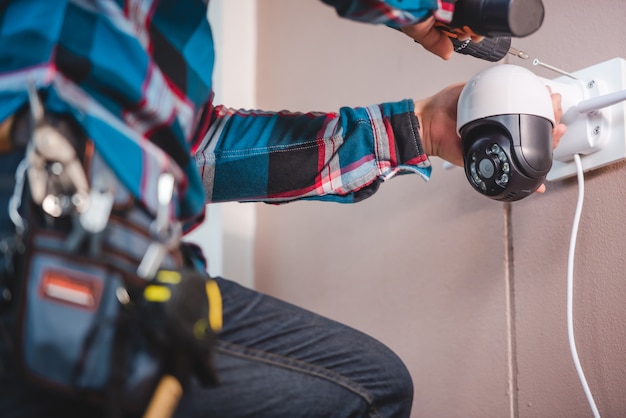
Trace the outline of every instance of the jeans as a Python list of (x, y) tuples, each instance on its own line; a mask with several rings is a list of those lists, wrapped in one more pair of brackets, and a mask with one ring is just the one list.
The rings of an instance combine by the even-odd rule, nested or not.
[[(409, 417), (413, 394), (412, 379), (402, 361), (389, 349), (371, 337), (351, 328), (280, 300), (246, 288), (225, 279), (217, 278), (224, 300), (224, 327), (219, 337), (215, 353), (215, 362), (220, 380), (218, 387), (203, 388), (194, 383), (185, 394), (176, 413), (176, 417), (256, 417), (325, 417)], [(3, 417), (54, 418), (96, 417), (102, 415), (92, 407), (74, 402), (64, 401), (51, 394), (26, 388), (16, 382), (13, 374), (5, 368), (0, 377), (0, 410)]]

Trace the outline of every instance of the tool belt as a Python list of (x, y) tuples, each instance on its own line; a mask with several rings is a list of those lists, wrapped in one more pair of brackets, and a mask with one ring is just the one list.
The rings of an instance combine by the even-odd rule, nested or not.
[[(12, 328), (14, 352), (25, 380), (61, 394), (101, 404), (109, 408), (109, 416), (121, 415), (123, 411), (144, 411), (163, 375), (174, 376), (184, 387), (192, 376), (207, 386), (217, 382), (211, 358), (215, 336), (221, 326), (221, 302), (219, 290), (195, 255), (180, 239), (180, 225), (168, 215), (173, 205), (173, 177), (165, 173), (159, 178), (159, 213), (156, 217), (147, 212), (120, 182), (79, 127), (67, 116), (37, 114), (31, 91), (31, 105), (0, 128), (0, 164), (5, 177), (0, 177), (0, 204), (4, 205), (0, 220), (0, 309), (4, 311), (3, 318)], [(3, 179), (14, 177), (12, 191)]]

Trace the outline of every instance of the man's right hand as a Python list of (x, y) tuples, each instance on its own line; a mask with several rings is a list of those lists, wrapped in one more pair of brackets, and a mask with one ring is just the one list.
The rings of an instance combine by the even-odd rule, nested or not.
[[(433, 15), (427, 19), (419, 23), (403, 27), (401, 30), (408, 36), (412, 38), (416, 42), (421, 44), (428, 51), (446, 60), (450, 59), (454, 52), (454, 48), (448, 36), (436, 27), (436, 21)], [(459, 40), (465, 40), (470, 38), (475, 42), (480, 42), (483, 37), (456, 29), (455, 32)]]

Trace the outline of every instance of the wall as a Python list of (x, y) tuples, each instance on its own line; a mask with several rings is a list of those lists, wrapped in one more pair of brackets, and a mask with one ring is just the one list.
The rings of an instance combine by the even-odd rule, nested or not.
[[(367, 331), (393, 348), (406, 361), (416, 384), (413, 417), (587, 417), (591, 414), (573, 366), (566, 335), (566, 270), (567, 250), (576, 197), (575, 180), (548, 184), (548, 192), (510, 205), (496, 203), (472, 191), (460, 169), (444, 170), (439, 159), (433, 159), (434, 173), (428, 184), (415, 176), (398, 177), (384, 184), (375, 196), (357, 205), (299, 202), (281, 206), (257, 205), (255, 265), (256, 288)], [(258, 107), (270, 110), (334, 110), (343, 105), (364, 105), (389, 100), (430, 95), (452, 82), (464, 80), (490, 64), (458, 54), (448, 63), (428, 54), (403, 35), (383, 27), (374, 27), (338, 19), (332, 9), (317, 1), (265, 0), (258, 11)], [(587, 174), (587, 193), (578, 244), (575, 280), (575, 325), (580, 360), (603, 417), (626, 417), (626, 282), (624, 273), (626, 246), (625, 197), (626, 165), (621, 163)], [(622, 43), (626, 36), (626, 7), (621, 0), (574, 1), (547, 0), (545, 25), (534, 36), (515, 41), (515, 46), (552, 65), (572, 71), (618, 56), (626, 57)], [(512, 63), (532, 67), (539, 75), (550, 78), (558, 76), (514, 58)]]
[[(216, 60), (213, 76), (213, 85), (216, 103), (236, 103), (238, 107), (254, 107), (256, 99), (256, 39), (257, 27), (256, 0), (212, 0), (207, 11), (214, 39)], [(254, 231), (256, 212), (254, 205), (243, 205), (236, 202), (207, 205), (205, 221), (184, 238), (201, 246), (209, 262), (208, 271), (211, 275), (230, 277), (247, 287), (254, 287), (254, 268), (253, 263)], [(239, 53), (243, 49), (247, 54)]]

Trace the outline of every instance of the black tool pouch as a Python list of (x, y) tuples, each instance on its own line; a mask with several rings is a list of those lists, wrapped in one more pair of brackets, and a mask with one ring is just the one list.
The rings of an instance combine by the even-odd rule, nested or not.
[[(10, 207), (20, 209), (11, 216), (22, 222), (15, 233), (24, 249), (13, 264), (13, 277), (7, 284), (12, 296), (11, 308), (15, 317), (15, 353), (25, 380), (62, 394), (105, 405), (111, 409), (138, 411), (144, 410), (163, 374), (175, 375), (184, 384), (193, 373), (209, 385), (216, 381), (211, 362), (211, 351), (219, 320), (210, 321), (211, 305), (221, 306), (218, 293), (212, 296), (208, 290), (214, 283), (203, 270), (194, 265), (194, 261), (180, 242), (170, 243), (160, 259), (156, 272), (147, 277), (137, 273), (148, 249), (155, 244), (154, 218), (137, 202), (100, 157), (89, 140), (78, 131), (65, 129), (60, 123), (56, 128), (72, 142), (90, 185), (90, 201), (94, 203), (93, 189), (107, 187), (95, 193), (107, 193), (110, 206), (105, 226), (97, 232), (86, 231), (78, 213), (63, 207), (63, 198), (53, 201), (61, 207), (58, 211), (32, 199), (26, 168), (28, 164), (18, 167), (16, 174), (16, 187)], [(187, 307), (185, 322), (177, 319), (177, 309)], [(180, 368), (181, 363), (197, 367)], [(19, 190), (20, 181), (24, 182), (23, 190)], [(215, 319), (220, 313), (212, 312)]]

